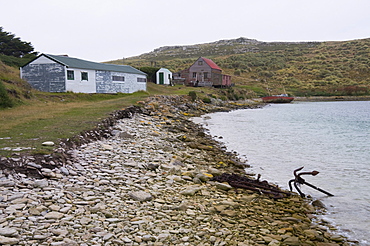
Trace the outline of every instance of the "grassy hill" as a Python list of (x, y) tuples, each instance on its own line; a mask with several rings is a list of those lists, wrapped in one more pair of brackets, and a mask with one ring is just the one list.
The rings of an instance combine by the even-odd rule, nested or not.
[[(256, 95), (267, 95), (269, 90), (272, 94), (280, 94), (285, 90), (289, 93), (296, 96), (325, 95), (369, 95), (370, 91), (370, 39), (334, 42), (264, 42), (243, 38), (229, 40), (222, 40), (210, 43), (184, 46), (167, 46), (156, 49), (152, 52), (125, 59), (123, 63), (137, 67), (165, 67), (174, 72), (187, 68), (200, 56), (210, 58), (222, 68), (224, 73), (233, 76), (232, 81), (238, 87), (254, 91)], [(110, 61), (110, 63), (122, 64), (122, 60)]]

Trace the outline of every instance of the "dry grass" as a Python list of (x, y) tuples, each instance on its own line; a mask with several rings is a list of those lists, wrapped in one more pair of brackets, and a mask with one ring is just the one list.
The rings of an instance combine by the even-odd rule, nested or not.
[(40, 93), (37, 100), (33, 99), (24, 104), (14, 108), (1, 110), (0, 113), (0, 155), (10, 155), (14, 151), (9, 151), (1, 150), (6, 147), (14, 148), (19, 147), (29, 147), (34, 148), (33, 152), (48, 152), (52, 148), (42, 146), (42, 142), (51, 141), (58, 143), (60, 139), (69, 138), (80, 133), (81, 131), (92, 129), (100, 122), (107, 117), (114, 111), (133, 105), (151, 95), (167, 95), (171, 94), (186, 95), (192, 90), (197, 91), (198, 95), (215, 93), (215, 89), (209, 88), (196, 88), (181, 86), (176, 86), (172, 87), (148, 83), (148, 87), (147, 92), (139, 92), (132, 94), (102, 95), (93, 95), (69, 93)]

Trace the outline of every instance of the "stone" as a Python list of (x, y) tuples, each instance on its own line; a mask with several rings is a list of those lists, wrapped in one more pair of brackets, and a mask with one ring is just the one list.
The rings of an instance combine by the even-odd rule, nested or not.
[(320, 200), (316, 200), (312, 202), (312, 205), (315, 207), (322, 209), (326, 209), (326, 207), (323, 202), (320, 201)]
[(3, 245), (13, 245), (18, 244), (20, 240), (17, 238), (12, 238), (8, 237), (0, 236), (0, 244)]
[(185, 196), (194, 196), (195, 194), (196, 193), (201, 190), (202, 190), (202, 187), (198, 186), (193, 186), (189, 187), (179, 193)]
[(54, 142), (50, 141), (46, 141), (42, 143), (42, 145), (47, 146), (53, 146), (56, 144)]
[(60, 167), (59, 169), (61, 173), (65, 175), (69, 175), (70, 174), (69, 170), (65, 167)]
[(219, 214), (231, 217), (233, 217), (237, 215), (237, 211), (233, 210), (224, 210)]
[(309, 229), (311, 230), (304, 230), (304, 234), (307, 235), (305, 236), (312, 240), (315, 240), (320, 238), (320, 237), (319, 233), (315, 230)]
[(45, 218), (48, 219), (60, 219), (64, 217), (64, 214), (59, 212), (50, 212), (46, 214), (45, 213)]
[(139, 191), (137, 192), (133, 192), (129, 193), (129, 196), (133, 199), (137, 201), (141, 201), (141, 202), (145, 201), (149, 201), (153, 199), (152, 195), (149, 193), (143, 191)]
[(297, 246), (301, 245), (300, 241), (298, 237), (289, 237), (287, 238), (283, 241), (284, 245), (288, 245)]
[(234, 188), (227, 183), (223, 183), (215, 182), (215, 186), (219, 189), (227, 191), (232, 189)]
[(9, 237), (13, 237), (18, 235), (18, 231), (16, 229), (7, 227), (3, 227), (5, 228), (0, 228), (0, 235), (2, 236)]
[(3, 180), (5, 181), (0, 181), (0, 187), (11, 187), (15, 185), (15, 182), (11, 180)]
[(44, 179), (40, 179), (42, 180), (35, 180), (34, 183), (34, 187), (44, 188), (48, 186), (49, 185), (48, 180)]

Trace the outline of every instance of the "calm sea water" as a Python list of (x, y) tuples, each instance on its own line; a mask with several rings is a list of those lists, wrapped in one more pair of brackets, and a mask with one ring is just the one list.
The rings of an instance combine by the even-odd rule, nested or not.
[(277, 184), (281, 187), (288, 189), (288, 181), (293, 178), (293, 170), (304, 166), (303, 172), (316, 170), (320, 172), (317, 176), (302, 176), (306, 181), (335, 195), (330, 197), (305, 185), (301, 187), (304, 193), (322, 201), (329, 210), (324, 218), (339, 228), (341, 233), (352, 239), (357, 240), (363, 245), (370, 245), (370, 101), (344, 101), (342, 102), (296, 102), (289, 104), (272, 104), (260, 109), (239, 110), (226, 113), (216, 113), (193, 119), (197, 123), (201, 123), (208, 129), (210, 134), (224, 143), (229, 150), (237, 151), (241, 157), (245, 157), (253, 168), (246, 171), (262, 175), (262, 179)]

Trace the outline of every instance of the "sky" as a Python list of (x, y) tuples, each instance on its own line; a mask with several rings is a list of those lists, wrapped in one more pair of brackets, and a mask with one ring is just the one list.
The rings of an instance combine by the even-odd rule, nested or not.
[(150, 52), (157, 48), (165, 46), (188, 45), (212, 42), (224, 39), (233, 39), (241, 37), (256, 39), (260, 41), (343, 41), (366, 38), (370, 38), (370, 0), (0, 0), (0, 25), (4, 30), (13, 34), (20, 39), (31, 43), (37, 52), (58, 55), (68, 55), (72, 57), (98, 62), (108, 61), (130, 57)]

